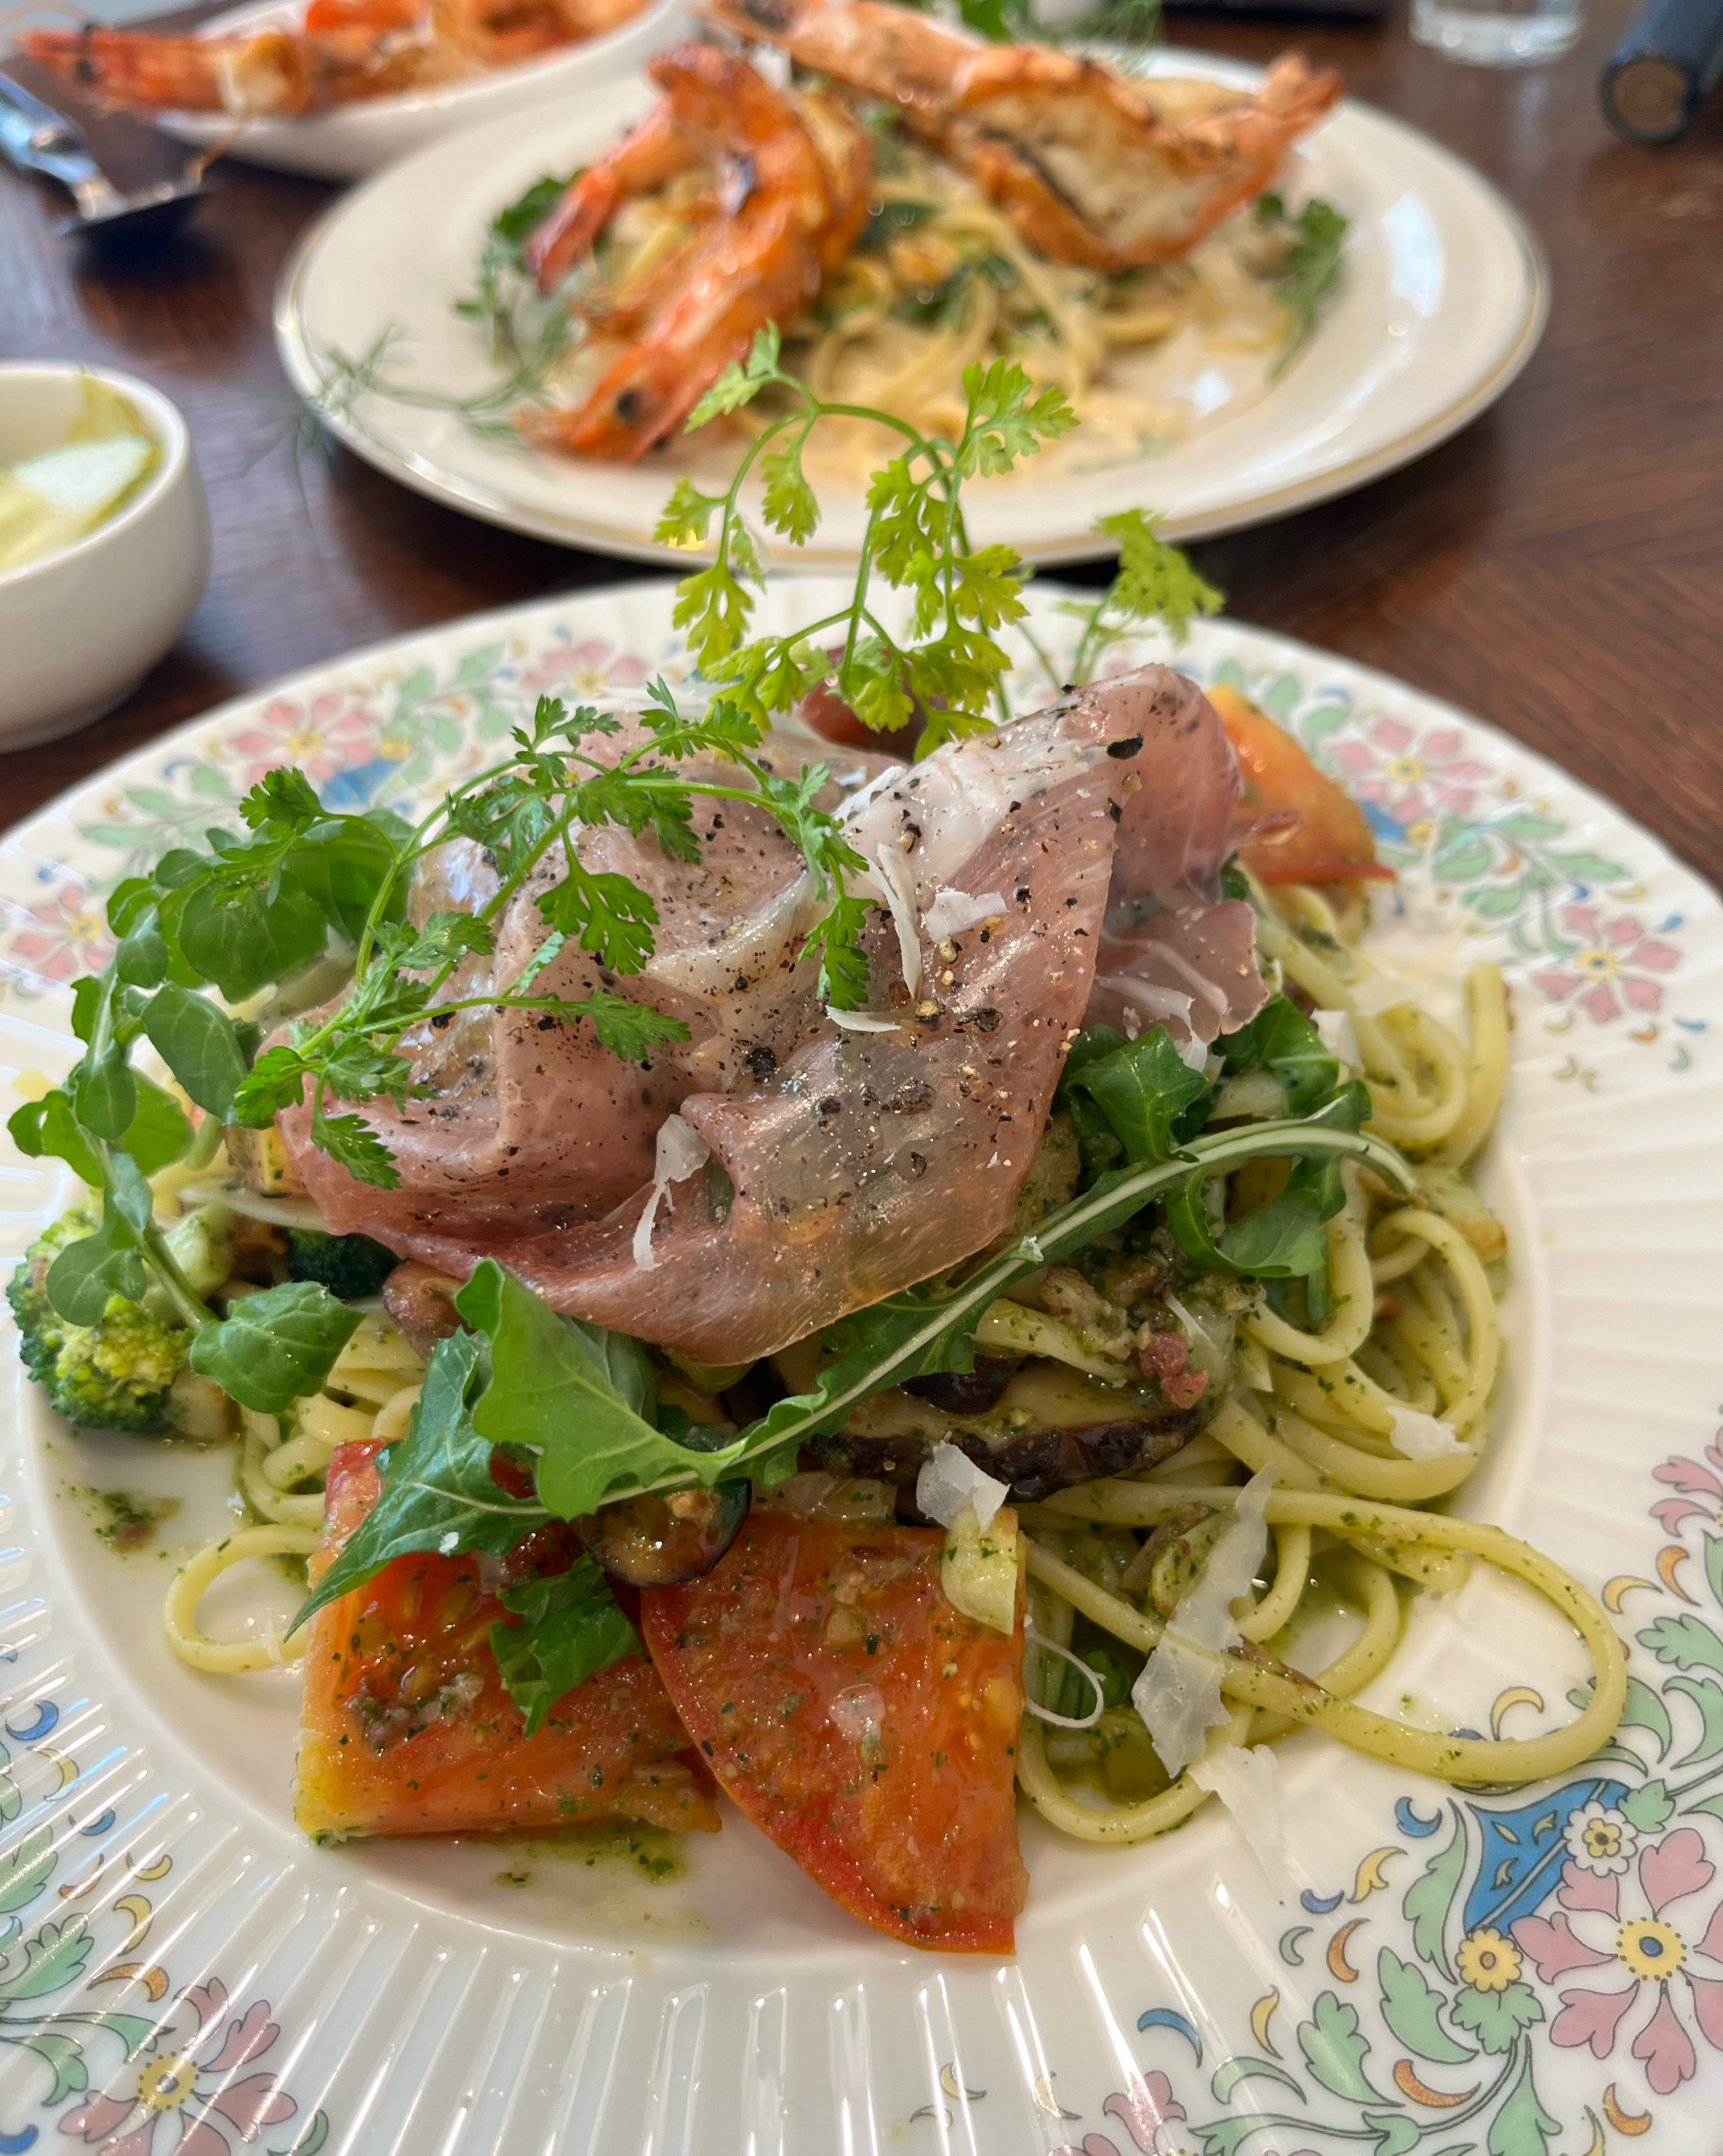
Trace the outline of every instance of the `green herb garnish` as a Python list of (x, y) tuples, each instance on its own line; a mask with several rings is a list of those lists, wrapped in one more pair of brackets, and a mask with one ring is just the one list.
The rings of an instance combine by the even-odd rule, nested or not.
[(1289, 215), (1280, 196), (1270, 192), (1258, 198), (1254, 213), (1258, 226), (1284, 225), (1293, 235), (1291, 244), (1271, 274), (1275, 295), (1288, 311), (1288, 325), (1269, 378), (1277, 379), (1314, 331), (1319, 306), (1340, 279), (1342, 244), (1350, 221), (1330, 203), (1313, 197), (1294, 218)]

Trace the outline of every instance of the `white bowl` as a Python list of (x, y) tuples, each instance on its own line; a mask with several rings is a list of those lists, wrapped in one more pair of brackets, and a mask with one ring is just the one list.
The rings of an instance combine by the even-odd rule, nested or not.
[[(365, 100), (304, 118), (253, 120), (238, 129), (224, 114), (167, 112), (158, 123), (181, 139), (261, 166), (316, 177), (347, 180), (368, 175), (443, 135), (529, 108), (554, 103), (578, 110), (593, 92), (636, 74), (652, 54), (691, 33), (681, 0), (649, 0), (638, 14), (615, 29), (524, 64), (434, 90)], [(303, 0), (249, 0), (200, 24), (198, 34), (206, 37), (296, 26), (303, 13)]]
[(130, 375), (64, 362), (0, 364), (0, 467), (60, 445), (83, 411), (82, 377), (92, 374), (129, 399), (162, 452), (149, 480), (118, 512), (75, 545), (0, 574), (0, 747), (9, 749), (59, 737), (104, 715), (127, 695), (177, 639), (197, 607), (209, 573), (210, 538), (207, 506), (183, 418), (162, 393)]

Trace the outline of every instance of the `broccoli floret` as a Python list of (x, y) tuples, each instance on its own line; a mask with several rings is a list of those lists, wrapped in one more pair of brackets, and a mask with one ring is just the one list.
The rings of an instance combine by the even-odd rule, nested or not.
[[(188, 1368), (191, 1330), (165, 1322), (151, 1310), (116, 1294), (110, 1298), (100, 1320), (93, 1327), (72, 1325), (54, 1311), (45, 1293), (46, 1274), (60, 1250), (94, 1231), (97, 1223), (89, 1208), (78, 1207), (54, 1224), (31, 1246), (7, 1287), (8, 1298), (18, 1323), (21, 1357), (33, 1377), (43, 1384), (54, 1409), (78, 1426), (151, 1435), (177, 1431), (204, 1437), (221, 1434), (210, 1427), (208, 1387)], [(225, 1220), (216, 1220), (181, 1240), (212, 1264), (226, 1233)], [(178, 1224), (188, 1230), (198, 1216)]]
[(352, 1301), (377, 1296), (388, 1276), (401, 1262), (397, 1255), (364, 1235), (335, 1235), (317, 1231), (288, 1229), (288, 1270), (291, 1280), (321, 1284), (339, 1301)]

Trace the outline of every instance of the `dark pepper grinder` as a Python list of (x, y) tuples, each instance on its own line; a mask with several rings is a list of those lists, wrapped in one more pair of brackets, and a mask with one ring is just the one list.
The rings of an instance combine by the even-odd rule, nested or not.
[(1599, 95), (1603, 112), (1613, 130), (1631, 141), (1648, 145), (1672, 141), (1687, 128), (1723, 74), (1723, 0), (1649, 0), (1630, 25), (1600, 79)]

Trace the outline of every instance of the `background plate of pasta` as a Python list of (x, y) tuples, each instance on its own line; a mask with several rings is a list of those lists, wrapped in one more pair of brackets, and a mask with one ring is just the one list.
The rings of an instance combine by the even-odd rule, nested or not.
[[(1717, 1026), (1723, 1023), (1723, 908), (1646, 833), (1488, 726), (1366, 670), (1227, 620), (1109, 648), (1087, 700), (1057, 701), (1081, 634), (1056, 585), (1009, 631), (1014, 712), (991, 742), (940, 749), (921, 773), (915, 844), (930, 874), (940, 826), (923, 809), (958, 752), (1018, 741), (1049, 795), (1067, 784), (1072, 913), (1102, 845), (1197, 783), (1149, 732), (1171, 660), (1195, 688), (1177, 711), (1232, 742), (1244, 770), (1223, 896), (1191, 911), (1153, 907), (1107, 928), (1044, 1127), (1021, 1135), (975, 1065), (1014, 1038), (991, 1005), (953, 1050), (952, 1114), (985, 1112), (1034, 1165), (1003, 1233), (937, 1295), (971, 1296), (975, 1368), (867, 1394), (774, 1476), (739, 1522), (717, 1485), (648, 1532), (616, 1507), (589, 1541), (620, 1627), (577, 1732), (533, 1697), (558, 1686), (548, 1583), (579, 1572), (510, 1522), (496, 1556), (445, 1556), (435, 1537), (288, 1630), (374, 1520), (442, 1499), (465, 1472), (454, 1437), (378, 1498), (404, 1450), (563, 1382), (551, 1266), (597, 1265), (580, 1289), (677, 1305), (652, 1351), (661, 1434), (717, 1446), (841, 1376), (841, 1342), (742, 1359), (773, 1326), (759, 1300), (721, 1321), (738, 1353), (718, 1368), (690, 1235), (736, 1233), (704, 1156), (660, 1142), (646, 1206), (613, 1251), (496, 1244), (450, 1317), (452, 1281), (422, 1257), (404, 1265), (287, 1171), (311, 1158), (289, 1116), (276, 1148), (207, 1141), (156, 1174), (152, 1227), (247, 1347), (212, 1368), (265, 1399), (272, 1337), (245, 1306), (316, 1279), (350, 1311), (314, 1394), (241, 1412), (195, 1364), (152, 1363), (162, 1324), (140, 1307), (71, 1355), (39, 1322), (28, 1261), (8, 1430), (0, 2118), (69, 2146), (484, 2150), (1019, 2151), (1696, 2146), (1722, 2025)], [(290, 762), (329, 815), (419, 818), (505, 753), (544, 696), (636, 710), (655, 677), (692, 695), (688, 656), (657, 583), (478, 618), (356, 655), (203, 718), (92, 781), (8, 837), (0, 1057), (20, 1104), (48, 1100), (78, 1051), (66, 983), (111, 953), (102, 910)], [(949, 995), (953, 972), (983, 962), (1010, 993), (1057, 925), (1008, 847), (1028, 798), (985, 839), (1000, 888), (896, 882), (891, 788), (866, 750), (824, 751), (877, 883), (876, 986), (905, 967), (919, 911), (927, 970), (825, 1052), (876, 1048)], [(1000, 1769), (944, 1821), (940, 1863), (965, 1892), (887, 1892), (918, 1876), (913, 1830), (931, 1817), (947, 1752), (898, 1759), (909, 1702), (939, 1694), (928, 1726)], [(405, 1180), (353, 1184), (399, 1246), (433, 1233), (410, 1101), (378, 1110)], [(80, 1194), (69, 1171), (8, 1147), (9, 1260)], [(132, 1428), (76, 1431), (49, 1406), (120, 1382), (123, 1349)], [(774, 583), (760, 625), (789, 632), (837, 601), (831, 581)], [(566, 1382), (644, 1400), (619, 1332)], [(474, 1034), (452, 1026), (424, 1050), (505, 1091)], [(855, 1784), (796, 1797), (798, 1758), (851, 1762)], [(938, 1111), (903, 1085), (869, 1111), (893, 1133)], [(1068, 713), (1112, 731), (1090, 762), (1060, 760)], [(531, 1485), (495, 1466), (481, 1503), (517, 1510)], [(1224, 938), (1246, 921), (1262, 978), (1243, 986)], [(126, 1143), (181, 1111), (141, 1089)], [(795, 1647), (758, 1628), (768, 1573)], [(769, 1087), (757, 1045), (725, 1099)]]
[[(1061, 182), (1025, 206), (1043, 116), (1025, 97), (1024, 157), (1002, 176), (986, 163), (995, 139), (906, 120), (882, 92), (903, 70), (843, 59), (862, 89), (801, 69), (780, 89), (782, 53), (748, 59), (710, 45), (678, 47), (597, 110), (548, 111), (442, 144), (344, 200), (312, 234), (282, 280), (277, 336), (293, 384), (353, 451), (405, 484), (493, 522), (568, 543), (650, 557), (667, 474), (690, 474), (705, 486), (735, 470), (764, 415), (717, 416), (685, 434), (688, 407), (764, 318), (779, 321), (789, 367), (825, 399), (885, 408), (933, 431), (961, 411), (963, 368), (1008, 357), (1071, 396), (1083, 428), (1016, 474), (972, 489), (973, 530), (1043, 562), (1106, 552), (1096, 522), (1151, 492), (1175, 538), (1232, 529), (1356, 486), (1445, 439), (1505, 390), (1541, 335), (1548, 292), (1535, 240), (1484, 180), (1423, 136), (1359, 105), (1334, 103), (1340, 85), (1288, 56), (1268, 74), (1203, 54), (1158, 53), (1141, 78), (1158, 162), (1088, 172), (1088, 199)], [(830, 515), (801, 560), (835, 564), (854, 558), (882, 431), (861, 423), (824, 435), (816, 460)], [(745, 185), (792, 130), (821, 209), (792, 247)], [(832, 58), (805, 30), (789, 50)], [(1026, 49), (980, 48), (994, 66)]]

